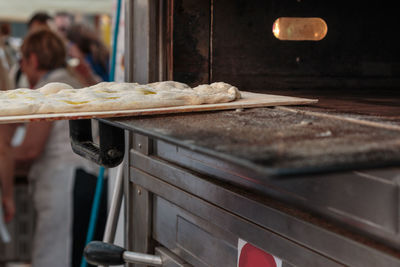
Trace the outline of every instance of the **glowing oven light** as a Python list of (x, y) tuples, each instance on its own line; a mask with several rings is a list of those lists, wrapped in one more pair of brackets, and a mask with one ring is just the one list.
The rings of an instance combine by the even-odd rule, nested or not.
[(280, 31), (279, 27), (279, 23), (274, 23), (273, 26), (273, 32), (275, 37), (279, 36)]
[(280, 40), (297, 41), (318, 41), (322, 40), (326, 36), (328, 28), (326, 23), (323, 19), (319, 18), (299, 17), (281, 17), (276, 19), (273, 25), (273, 33), (276, 38)]

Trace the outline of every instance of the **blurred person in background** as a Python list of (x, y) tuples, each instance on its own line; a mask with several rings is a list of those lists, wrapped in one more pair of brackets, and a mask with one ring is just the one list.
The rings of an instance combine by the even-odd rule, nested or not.
[(68, 30), (71, 26), (73, 22), (73, 16), (67, 12), (63, 12), (65, 11), (61, 12), (57, 12), (54, 16), (53, 18), (55, 26), (56, 31), (65, 39), (67, 39), (67, 32)]
[(0, 21), (0, 58), (2, 62), (4, 67), (8, 70), (10, 70), (17, 62), (17, 51), (11, 46), (10, 41), (11, 27), (9, 23), (1, 23)]
[[(74, 182), (81, 180), (85, 182), (92, 180), (96, 184), (96, 176), (92, 174), (97, 172), (98, 167), (88, 161), (73, 153), (70, 145), (68, 121), (62, 120), (53, 122), (36, 122), (27, 124), (25, 137), (21, 145), (13, 149), (14, 158), (16, 165), (33, 161), (28, 177), (33, 195), (33, 202), (36, 214), (35, 230), (33, 247), (32, 266), (37, 267), (57, 266), (61, 267), (80, 266), (71, 262), (80, 262), (82, 250), (77, 253), (76, 247), (83, 248), (82, 241), (76, 241), (73, 235), (75, 231), (75, 219), (80, 219), (76, 207), (85, 206), (78, 200), (74, 201)], [(61, 82), (80, 89), (82, 85), (66, 70), (66, 50), (63, 40), (55, 33), (47, 29), (41, 29), (30, 33), (25, 39), (21, 48), (22, 58), (21, 66), (28, 79), (31, 88), (39, 88), (51, 82)], [(96, 235), (100, 240), (104, 229), (106, 214), (106, 194), (103, 199), (100, 218), (103, 218), (96, 229)], [(8, 131), (0, 129), (3, 135), (7, 135)], [(87, 227), (82, 235), (85, 238)], [(85, 194), (84, 198), (92, 197)], [(83, 213), (90, 213), (86, 209)]]
[[(71, 151), (69, 142), (67, 121), (59, 121), (55, 122), (45, 122), (29, 123), (26, 127), (26, 136), (21, 145), (14, 150), (14, 156), (16, 164), (29, 162), (33, 162), (28, 176), (33, 195), (33, 202), (36, 214), (36, 221), (33, 248), (32, 263), (33, 267), (56, 266), (69, 266), (69, 255), (71, 240), (70, 230), (71, 224), (71, 203), (70, 203), (74, 171), (75, 167), (81, 159), (76, 158)], [(62, 82), (76, 88), (80, 87), (79, 82), (69, 75), (65, 68), (66, 67), (65, 58), (66, 54), (63, 41), (54, 33), (49, 30), (41, 29), (32, 32), (26, 37), (21, 48), (22, 58), (21, 67), (28, 79), (31, 88), (38, 88), (50, 82)]]
[(5, 222), (10, 222), (14, 216), (15, 212), (14, 189), (14, 161), (12, 155), (11, 139), (14, 134), (16, 127), (13, 125), (2, 124), (0, 127), (0, 182), (1, 200), (1, 204), (3, 208)]
[[(0, 186), (1, 204), (3, 208), (4, 214), (4, 218), (6, 222), (10, 222), (13, 217), (15, 213), (14, 190), (14, 162), (12, 158), (11, 138), (14, 134), (15, 130), (15, 126), (11, 125), (0, 125)], [(1, 91), (10, 89), (10, 83), (8, 73), (8, 63), (4, 62), (5, 58), (0, 58), (0, 89)]]
[(42, 11), (33, 14), (27, 24), (29, 32), (44, 28), (48, 28), (53, 29), (54, 27), (53, 17), (48, 14), (47, 12)]
[[(67, 48), (67, 58), (68, 68), (76, 78), (80, 81), (83, 86), (91, 86), (103, 80), (97, 75), (90, 64), (86, 59), (84, 54), (77, 45), (69, 39), (70, 35), (71, 27), (74, 21), (73, 16), (66, 12), (58, 12), (54, 17), (54, 22), (56, 30), (64, 40), (66, 44)], [(74, 33), (73, 38), (78, 39), (77, 35), (85, 34), (82, 32), (77, 32), (79, 33)], [(84, 40), (87, 41), (87, 39)]]
[(68, 30), (67, 35), (69, 50), (69, 56), (78, 60), (79, 62), (75, 69), (76, 72), (82, 82), (87, 86), (95, 84), (102, 81), (109, 81), (109, 52), (107, 48), (103, 43), (96, 32), (84, 24), (74, 24)]
[[(41, 11), (33, 14), (27, 23), (28, 30), (28, 34), (33, 31), (41, 29), (49, 29), (53, 28), (53, 19), (50, 15), (45, 12)], [(26, 76), (22, 71), (21, 66), (19, 61), (19, 64), (15, 64), (13, 68), (10, 71), (11, 89), (20, 88), (29, 88), (29, 83)]]
[[(14, 216), (15, 212), (14, 191), (14, 163), (12, 155), (11, 139), (15, 132), (16, 126), (3, 124), (0, 127), (0, 186), (1, 204), (3, 208), (5, 222), (10, 222)], [(10, 90), (11, 84), (8, 73), (9, 72), (10, 64), (13, 64), (11, 56), (7, 50), (7, 38), (10, 32), (8, 27), (4, 26), (6, 24), (1, 24), (0, 27), (0, 91)]]
[[(17, 124), (0, 125), (0, 186), (2, 193), (2, 202), (6, 222), (10, 222), (15, 213), (14, 190), (14, 170), (15, 166), (13, 156), (13, 149), (11, 145), (12, 139), (18, 126)], [(10, 25), (6, 23), (0, 23), (0, 90), (7, 90), (19, 87), (28, 88), (29, 86), (28, 80), (22, 70), (17, 58), (17, 51), (13, 51), (8, 42), (8, 38), (11, 33)], [(27, 24), (29, 31), (37, 30), (41, 28), (50, 28), (50, 22), (52, 18), (46, 13), (40, 12), (34, 14), (28, 22)]]
[[(4, 62), (6, 60), (0, 57), (0, 90), (7, 90), (11, 88), (11, 84), (8, 73), (9, 71), (8, 65)], [(1, 54), (1, 49), (0, 52)]]

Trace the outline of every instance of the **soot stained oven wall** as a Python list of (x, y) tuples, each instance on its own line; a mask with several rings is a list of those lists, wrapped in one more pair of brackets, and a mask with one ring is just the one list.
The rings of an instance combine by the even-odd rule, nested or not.
[[(207, 1), (185, 0), (170, 1), (173, 18), (173, 79), (195, 85), (208, 82), (221, 81), (229, 82), (246, 91), (269, 91), (277, 89), (299, 89), (310, 88), (327, 89), (347, 87), (357, 89), (369, 87), (391, 87), (398, 86), (400, 73), (400, 58), (399, 53), (400, 41), (396, 33), (397, 17), (393, 3), (370, 3), (362, 5), (357, 2), (331, 1), (333, 2), (283, 0), (275, 1), (215, 0)], [(280, 17), (320, 17), (327, 23), (328, 32), (325, 38), (320, 41), (281, 41), (275, 38), (272, 32), (273, 22)]]

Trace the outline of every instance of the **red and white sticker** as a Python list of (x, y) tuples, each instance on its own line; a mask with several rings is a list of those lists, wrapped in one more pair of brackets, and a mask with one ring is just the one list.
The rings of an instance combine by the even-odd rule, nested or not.
[(240, 267), (282, 267), (282, 260), (260, 249), (244, 240), (240, 239), (238, 241), (238, 257), (237, 266)]

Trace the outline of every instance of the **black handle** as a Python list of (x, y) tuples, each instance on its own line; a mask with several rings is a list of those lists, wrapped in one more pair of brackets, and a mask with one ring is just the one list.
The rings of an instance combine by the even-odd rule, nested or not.
[(92, 241), (85, 247), (84, 252), (84, 256), (87, 262), (94, 265), (103, 265), (107, 266), (111, 265), (121, 265), (125, 263), (123, 256), (125, 249), (121, 247), (107, 243), (102, 242), (98, 241)]
[(91, 119), (83, 119), (81, 120), (73, 120), (69, 121), (70, 134), (72, 150), (77, 154), (105, 167), (114, 167), (118, 165), (122, 162), (124, 155), (124, 130), (99, 121), (99, 145), (93, 142), (91, 123)]

